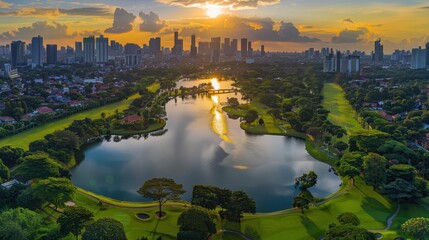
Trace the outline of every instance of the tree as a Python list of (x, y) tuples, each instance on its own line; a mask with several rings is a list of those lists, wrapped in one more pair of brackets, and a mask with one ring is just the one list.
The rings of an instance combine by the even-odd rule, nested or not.
[(242, 217), (242, 213), (255, 213), (256, 211), (256, 204), (254, 200), (248, 196), (245, 192), (241, 191), (237, 191), (232, 193), (231, 198), (229, 204), (225, 207), (226, 211), (221, 213), (227, 218), (225, 219), (227, 219), (234, 222), (239, 222)]
[(5, 211), (0, 214), (0, 239), (4, 240), (9, 239), (20, 240), (24, 240), (35, 239), (37, 235), (37, 230), (43, 225), (43, 221), (42, 217), (38, 214), (30, 210), (22, 208), (17, 208), (11, 209)]
[(391, 199), (399, 202), (403, 201), (406, 202), (410, 202), (422, 197), (419, 193), (418, 195), (417, 189), (413, 184), (401, 178), (397, 178), (396, 180), (385, 185), (384, 184), (383, 193), (386, 195)]
[(358, 217), (353, 213), (349, 212), (347, 212), (340, 214), (337, 218), (338, 222), (343, 225), (347, 225), (358, 226), (360, 225), (360, 221)]
[(318, 176), (317, 175), (314, 171), (310, 171), (309, 173), (304, 173), (302, 176), (295, 179), (295, 188), (298, 188), (302, 190), (306, 190), (311, 187), (312, 187), (317, 184), (317, 180)]
[(409, 237), (422, 240), (429, 239), (429, 219), (427, 218), (420, 217), (416, 218), (412, 218), (408, 220), (403, 224), (401, 226), (402, 229), (405, 234)]
[(302, 190), (293, 200), (293, 207), (295, 207), (301, 209), (301, 212), (304, 213), (304, 209), (308, 209), (310, 207), (310, 203), (313, 201), (313, 197), (311, 193), (307, 190)]
[(342, 162), (339, 168), (339, 173), (340, 175), (346, 177), (344, 176), (350, 177), (348, 178), (352, 180), (353, 185), (355, 185), (355, 182), (354, 177), (359, 175), (360, 174), (360, 170), (354, 166), (351, 165), (351, 164), (344, 162), (343, 164)]
[(327, 240), (336, 240), (340, 239), (355, 240), (375, 240), (375, 238), (374, 234), (370, 232), (366, 229), (360, 227), (349, 225), (339, 225), (331, 228), (325, 233), (325, 235), (324, 239)]
[(60, 173), (61, 165), (56, 162), (45, 153), (41, 152), (36, 153), (32, 154), (25, 157), (23, 163), (18, 166), (14, 172), (15, 175), (21, 177), (25, 180), (38, 179), (42, 179), (50, 177), (59, 177)]
[(123, 225), (122, 223), (114, 219), (108, 218), (102, 218), (87, 226), (86, 225), (85, 231), (82, 236), (82, 240), (126, 240), (126, 237)]
[(373, 153), (369, 153), (369, 155), (364, 157), (363, 156), (364, 164), (363, 162), (364, 175), (364, 179), (366, 183), (366, 184), (372, 186), (374, 190), (382, 186), (384, 183), (386, 179), (386, 169), (387, 161), (383, 156)]
[(24, 150), (20, 148), (12, 148), (12, 147), (8, 145), (0, 148), (0, 159), (2, 159), (3, 163), (10, 168), (16, 166), (19, 162), (20, 158), (23, 156), (24, 152)]
[(169, 200), (178, 200), (179, 196), (185, 193), (185, 191), (182, 184), (177, 184), (173, 179), (165, 178), (154, 178), (145, 182), (144, 184), (137, 192), (145, 197), (153, 200), (158, 202), (159, 209), (158, 216), (162, 218), (162, 213), (161, 208), (163, 204), (164, 204)]
[(0, 160), (0, 183), (2, 183), (4, 181), (9, 179), (10, 177), (10, 173), (9, 168), (5, 165), (3, 163), (1, 159)]
[(216, 226), (213, 220), (217, 218), (216, 214), (204, 208), (198, 206), (194, 206), (184, 211), (179, 217), (177, 223), (180, 227), (180, 230), (177, 236), (178, 240), (187, 240), (191, 239), (186, 237), (191, 234), (197, 236), (196, 238), (191, 238), (197, 240), (203, 240), (207, 239), (212, 234), (216, 233)]
[(60, 230), (63, 234), (67, 234), (72, 233), (76, 238), (76, 240), (78, 240), (79, 234), (80, 236), (82, 229), (92, 221), (94, 216), (92, 212), (83, 207), (69, 207), (64, 210), (64, 211), (60, 216), (57, 221), (57, 222), (60, 226)]
[(259, 116), (258, 117), (258, 112), (255, 110), (250, 110), (245, 114), (244, 119), (247, 123), (251, 123), (255, 121)]
[(64, 205), (65, 202), (71, 200), (75, 191), (75, 187), (69, 179), (63, 178), (55, 178), (49, 177), (51, 178), (44, 179), (37, 182), (33, 187), (33, 192), (35, 196), (40, 198), (52, 204), (57, 208)]
[(228, 105), (231, 106), (235, 107), (239, 105), (239, 102), (237, 98), (233, 97), (229, 98), (228, 99)]
[(348, 147), (348, 144), (344, 142), (340, 141), (337, 142), (332, 146), (337, 149), (341, 152), (345, 151)]

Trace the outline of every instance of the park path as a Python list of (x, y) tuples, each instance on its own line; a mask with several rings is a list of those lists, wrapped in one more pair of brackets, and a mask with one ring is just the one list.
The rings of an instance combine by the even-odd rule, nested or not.
[(395, 212), (388, 218), (386, 226), (384, 229), (378, 229), (380, 230), (374, 229), (369, 230), (367, 231), (374, 232), (384, 232), (389, 230), (392, 225), (395, 218), (396, 218), (400, 211), (401, 207), (401, 206), (399, 203), (398, 206)]

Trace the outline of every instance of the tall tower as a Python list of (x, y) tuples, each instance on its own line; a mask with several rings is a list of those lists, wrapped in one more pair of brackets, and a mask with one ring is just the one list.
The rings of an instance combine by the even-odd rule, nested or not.
[(220, 57), (221, 43), (221, 39), (220, 37), (216, 37), (211, 39), (211, 62), (212, 64), (216, 64), (220, 63)]
[(25, 65), (25, 59), (24, 55), (25, 51), (25, 42), (19, 41), (13, 41), (11, 44), (11, 62), (13, 67)]
[(191, 58), (196, 58), (197, 56), (196, 38), (195, 34), (194, 33), (191, 37), (191, 43), (190, 54)]
[(242, 38), (241, 41), (241, 58), (243, 59), (247, 58), (248, 54), (248, 43), (247, 38)]
[(251, 41), (248, 42), (247, 55), (248, 57), (252, 57), (253, 56), (253, 52), (252, 43)]
[(384, 54), (384, 48), (382, 44), (381, 43), (381, 39), (378, 39), (374, 44), (374, 53), (373, 60), (376, 62), (383, 62)]
[(107, 63), (108, 61), (108, 38), (106, 38), (102, 35), (99, 36), (101, 37), (96, 38), (96, 62), (99, 63)]
[(47, 64), (49, 65), (58, 63), (57, 62), (57, 45), (53, 44), (48, 44), (47, 47)]
[(261, 57), (264, 57), (265, 55), (265, 46), (263, 45), (261, 45)]
[(34, 67), (43, 65), (43, 37), (40, 36), (34, 37), (32, 39), (31, 51), (32, 55), (32, 64)]
[(79, 63), (82, 62), (83, 52), (83, 47), (82, 42), (75, 42), (75, 61)]
[(426, 62), (429, 68), (429, 42), (427, 43), (426, 44)]
[(83, 41), (84, 61), (86, 63), (95, 63), (95, 40), (94, 36), (90, 36), (91, 37), (84, 38)]

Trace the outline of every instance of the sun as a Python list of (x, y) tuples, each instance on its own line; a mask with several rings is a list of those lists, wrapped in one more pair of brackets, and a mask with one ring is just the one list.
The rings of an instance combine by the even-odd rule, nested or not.
[(206, 11), (206, 15), (211, 18), (215, 18), (219, 16), (221, 13), (222, 15), (222, 8), (220, 6), (216, 5), (213, 5), (209, 4), (205, 6)]

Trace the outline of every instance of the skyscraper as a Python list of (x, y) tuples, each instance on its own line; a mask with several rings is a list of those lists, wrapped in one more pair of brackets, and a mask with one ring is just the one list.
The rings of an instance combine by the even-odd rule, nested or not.
[(84, 60), (85, 63), (94, 63), (95, 61), (95, 40), (94, 36), (89, 36), (91, 37), (84, 38), (83, 41)]
[(125, 62), (126, 66), (131, 67), (139, 66), (141, 62), (141, 49), (138, 45), (129, 43), (125, 45), (124, 49), (125, 58)]
[(106, 38), (102, 35), (101, 35), (97, 38), (96, 39), (96, 62), (99, 63), (107, 63), (108, 61), (108, 38)]
[(201, 56), (206, 56), (210, 55), (210, 43), (208, 42), (199, 42), (198, 47), (198, 55)]
[(247, 52), (248, 50), (247, 55), (249, 57), (253, 57), (253, 53), (252, 42), (250, 41), (249, 40), (248, 45)]
[(230, 38), (225, 38), (224, 41), (223, 47), (223, 51), (226, 56), (231, 56), (231, 43)]
[(426, 56), (427, 54), (426, 58), (426, 62), (429, 68), (429, 42), (427, 43), (426, 44)]
[(43, 65), (43, 39), (40, 35), (36, 37), (33, 37), (32, 40), (31, 49), (32, 59), (32, 66), (39, 66)]
[(179, 39), (179, 37), (178, 32), (174, 32), (174, 44), (172, 53), (177, 56), (182, 56), (183, 54), (183, 39)]
[(261, 57), (264, 57), (265, 55), (265, 46), (263, 45), (261, 45)]
[(242, 38), (241, 41), (241, 57), (242, 59), (247, 58), (248, 54), (248, 45), (247, 38)]
[(191, 41), (190, 56), (192, 58), (196, 58), (197, 56), (196, 38), (195, 34), (194, 33), (191, 37)]
[(212, 64), (216, 64), (220, 63), (220, 58), (221, 42), (221, 38), (219, 37), (214, 37), (216, 38), (211, 38), (211, 45), (210, 43), (211, 51), (211, 62)]
[(381, 46), (381, 39), (379, 39), (373, 44), (375, 45), (374, 50), (373, 61), (376, 62), (383, 62), (384, 56), (384, 48), (382, 44)]
[(412, 49), (411, 62), (411, 69), (423, 69), (427, 68), (427, 49), (423, 49), (420, 47), (418, 48)]
[(25, 65), (26, 64), (24, 55), (25, 51), (25, 42), (19, 41), (13, 41), (11, 44), (11, 62), (13, 67)]
[(47, 64), (49, 65), (58, 63), (57, 62), (57, 45), (53, 44), (48, 44), (47, 47)]
[(82, 42), (75, 42), (75, 61), (79, 63), (82, 62), (83, 53), (83, 49)]
[(231, 48), (230, 53), (231, 51), (231, 56), (236, 56), (236, 54), (238, 50), (238, 41), (237, 39), (233, 39), (231, 42)]

